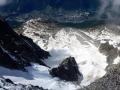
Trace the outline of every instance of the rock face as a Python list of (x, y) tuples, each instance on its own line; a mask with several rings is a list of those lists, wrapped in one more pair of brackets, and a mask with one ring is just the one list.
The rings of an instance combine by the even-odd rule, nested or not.
[(105, 42), (107, 43), (102, 43), (99, 48), (99, 51), (105, 55), (107, 56), (107, 60), (108, 64), (112, 64), (114, 59), (117, 58), (118, 54), (118, 49), (114, 47), (114, 46), (109, 44), (109, 42)]
[(120, 90), (120, 64), (116, 65), (111, 65), (107, 71), (107, 74), (103, 77), (94, 82), (88, 86), (84, 88), (78, 90)]
[(42, 60), (47, 57), (51, 55), (46, 51), (45, 51), (35, 44), (32, 40), (32, 39), (26, 37), (22, 35), (19, 35), (12, 30), (12, 29), (4, 20), (0, 19), (0, 66), (2, 66), (13, 69), (24, 69), (25, 66), (29, 66), (31, 62), (38, 63), (38, 64), (46, 66), (43, 62)]
[(74, 58), (75, 57), (71, 57), (67, 58), (64, 60), (63, 61), (57, 68), (54, 68), (50, 70), (50, 74), (54, 77), (58, 77), (63, 80), (70, 81), (78, 81), (80, 83), (83, 78), (82, 74), (79, 72), (78, 66)]
[(10, 79), (0, 78), (0, 90), (46, 90), (48, 89), (44, 89), (42, 88), (37, 86), (27, 85), (18, 84), (14, 84)]

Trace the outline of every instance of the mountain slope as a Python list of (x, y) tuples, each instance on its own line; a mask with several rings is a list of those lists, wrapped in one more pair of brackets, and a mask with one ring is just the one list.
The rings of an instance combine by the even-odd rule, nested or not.
[(42, 65), (45, 65), (46, 66), (42, 60), (47, 57), (50, 56), (48, 52), (46, 51), (45, 51), (35, 44), (31, 39), (21, 35), (19, 35), (13, 31), (11, 27), (3, 20), (1, 18), (0, 23), (0, 30), (1, 28), (0, 33), (0, 60), (1, 58), (0, 65), (2, 66), (14, 69), (24, 69), (24, 67), (31, 65), (31, 62), (38, 63)]

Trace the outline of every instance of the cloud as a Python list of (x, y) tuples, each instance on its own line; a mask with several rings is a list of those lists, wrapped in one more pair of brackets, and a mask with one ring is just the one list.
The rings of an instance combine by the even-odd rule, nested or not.
[(11, 2), (13, 0), (0, 0), (0, 6), (3, 6)]
[(7, 0), (0, 0), (0, 6), (2, 6), (6, 4), (7, 2)]
[(100, 16), (106, 12), (106, 8), (108, 7), (109, 3), (109, 1), (107, 0), (100, 0), (101, 5), (98, 11), (98, 16)]
[(108, 21), (109, 20), (113, 21), (114, 19), (114, 21), (117, 20), (118, 21), (119, 20), (120, 22), (119, 17), (120, 19), (120, 0), (100, 0), (101, 4), (99, 9), (98, 12), (97, 17), (101, 18), (103, 15), (106, 15)]

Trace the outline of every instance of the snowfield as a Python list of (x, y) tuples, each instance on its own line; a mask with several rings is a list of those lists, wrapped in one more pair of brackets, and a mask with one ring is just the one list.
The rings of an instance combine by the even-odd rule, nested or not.
[[(45, 50), (49, 51), (51, 55), (52, 56), (47, 59), (45, 59), (45, 63), (49, 66), (51, 67), (55, 67), (59, 65), (62, 61), (64, 59), (69, 56), (74, 56), (79, 67), (80, 72), (83, 74), (83, 79), (80, 85), (75, 85), (75, 84), (71, 82), (67, 82), (63, 81), (58, 78), (53, 78), (49, 73), (49, 68), (42, 66), (41, 66), (37, 64), (33, 64), (32, 67), (27, 67), (28, 72), (24, 72), (15, 70), (11, 70), (1, 67), (0, 68), (0, 75), (6, 78), (10, 78), (12, 80), (16, 83), (28, 84), (37, 85), (46, 89), (55, 90), (75, 90), (81, 87), (86, 86), (98, 79), (102, 77), (106, 74), (105, 68), (107, 67), (106, 56), (100, 53), (98, 49), (100, 44), (100, 41), (103, 41), (103, 39), (111, 39), (111, 37), (114, 36), (112, 39), (113, 39), (111, 42), (116, 45), (117, 42), (114, 40), (120, 41), (119, 37), (112, 33), (112, 35), (108, 32), (105, 32), (104, 29), (101, 35), (101, 33), (96, 31), (96, 32), (89, 33), (84, 31), (71, 28), (59, 28), (61, 29), (55, 28), (56, 30), (54, 31), (46, 29), (46, 26), (37, 24), (36, 26), (36, 22), (34, 20), (30, 20), (25, 24), (24, 29), (25, 30), (23, 34), (28, 37), (32, 38), (35, 43)], [(118, 63), (119, 61), (119, 56), (115, 61), (114, 63)]]

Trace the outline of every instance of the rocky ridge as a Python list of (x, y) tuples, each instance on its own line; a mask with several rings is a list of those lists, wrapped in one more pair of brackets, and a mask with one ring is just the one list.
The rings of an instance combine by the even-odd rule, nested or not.
[(41, 65), (48, 66), (46, 65), (45, 65), (43, 61), (42, 60), (46, 58), (48, 58), (48, 56), (50, 56), (49, 52), (45, 51), (35, 44), (32, 40), (32, 39), (29, 38), (22, 35), (19, 35), (13, 31), (11, 27), (2, 19), (0, 19), (0, 30), (1, 28), (0, 33), (0, 60), (1, 58), (0, 65), (2, 66), (13, 69), (21, 69), (23, 70), (25, 66), (30, 66), (32, 62), (37, 63)]

